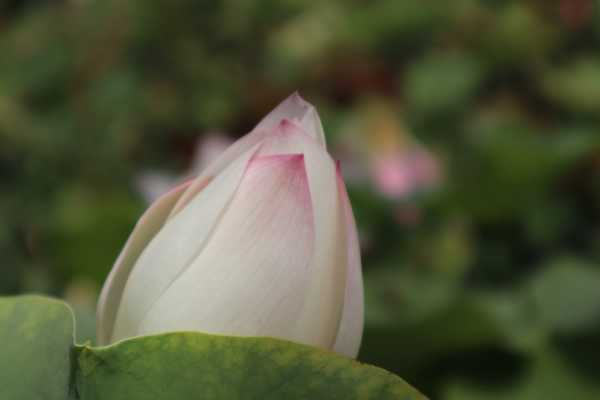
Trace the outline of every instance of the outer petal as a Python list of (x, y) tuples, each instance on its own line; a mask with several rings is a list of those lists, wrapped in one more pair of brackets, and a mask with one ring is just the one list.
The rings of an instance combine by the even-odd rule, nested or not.
[(196, 181), (182, 197), (172, 211), (172, 215), (178, 213), (197, 194), (199, 184), (207, 178), (213, 177), (218, 174), (239, 156), (271, 135), (276, 131), (279, 124), (282, 120), (286, 119), (294, 121), (300, 125), (302, 129), (325, 148), (325, 139), (321, 122), (317, 113), (314, 107), (303, 99), (296, 92), (281, 103), (270, 113), (248, 134), (244, 136), (233, 144), (216, 160), (202, 173)]
[(135, 335), (138, 327), (145, 315), (167, 289), (186, 269), (202, 251), (231, 201), (250, 160), (259, 147), (255, 147), (234, 161), (231, 165), (208, 184), (180, 213), (171, 217), (138, 258), (123, 292), (123, 297), (118, 312), (111, 341)]
[(114, 265), (103, 287), (98, 304), (97, 317), (97, 340), (100, 345), (108, 344), (110, 339), (119, 304), (120, 304), (123, 290), (135, 262), (150, 241), (164, 224), (172, 208), (191, 182), (186, 182), (156, 200), (140, 219), (136, 225), (125, 246)]
[(310, 343), (328, 349), (333, 347), (341, 317), (346, 283), (346, 252), (344, 218), (336, 182), (336, 169), (335, 164), (323, 147), (313, 138), (308, 135), (296, 124), (288, 120), (282, 120), (276, 133), (264, 142), (260, 150), (261, 154), (279, 154), (289, 152), (301, 152), (304, 156), (314, 213), (316, 244), (310, 275), (311, 281), (305, 305), (296, 322), (296, 332), (299, 338), (311, 338)]
[(360, 249), (356, 225), (348, 195), (341, 175), (338, 172), (338, 188), (343, 206), (346, 224), (346, 237), (348, 248), (348, 274), (342, 318), (333, 350), (352, 358), (356, 357), (359, 351), (363, 332), (364, 320), (364, 299)]
[(171, 286), (150, 311), (137, 331), (138, 335), (177, 330), (199, 330), (214, 333), (250, 336), (274, 336), (291, 338), (310, 344), (312, 338), (296, 337), (294, 324), (304, 305), (310, 281), (309, 276), (314, 245), (314, 231), (312, 207), (303, 157), (299, 155), (279, 155), (259, 158), (252, 161), (230, 207), (218, 226), (210, 241), (193, 263)]

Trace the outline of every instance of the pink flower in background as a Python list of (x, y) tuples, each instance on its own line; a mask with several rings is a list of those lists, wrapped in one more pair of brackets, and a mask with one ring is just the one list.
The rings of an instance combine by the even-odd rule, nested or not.
[(403, 125), (400, 118), (393, 105), (383, 99), (370, 99), (357, 107), (357, 112), (349, 116), (343, 134), (337, 135), (335, 144), (336, 154), (344, 163), (344, 175), (348, 182), (356, 185), (370, 186), (384, 197), (394, 200), (404, 200), (416, 194), (436, 188), (442, 181), (442, 167), (437, 157), (417, 141)]
[(373, 179), (376, 187), (381, 194), (389, 198), (396, 199), (408, 197), (413, 194), (437, 186), (441, 180), (441, 174), (440, 167), (436, 159), (429, 153), (421, 149), (417, 150), (399, 151), (399, 152), (382, 156), (378, 158), (374, 158), (372, 162), (372, 169)]
[(374, 160), (373, 170), (374, 181), (377, 188), (383, 195), (394, 198), (407, 196), (414, 190), (414, 184), (413, 173), (407, 160), (400, 156), (385, 156), (381, 158)]
[(195, 330), (218, 334), (279, 337), (331, 350), (352, 357), (357, 356), (362, 336), (364, 306), (360, 251), (353, 213), (339, 170), (327, 151), (321, 122), (315, 108), (297, 95), (292, 95), (260, 122), (254, 130), (233, 144), (194, 179), (179, 186), (159, 198), (140, 219), (105, 283), (98, 306), (98, 340), (102, 345), (130, 337), (172, 331)]

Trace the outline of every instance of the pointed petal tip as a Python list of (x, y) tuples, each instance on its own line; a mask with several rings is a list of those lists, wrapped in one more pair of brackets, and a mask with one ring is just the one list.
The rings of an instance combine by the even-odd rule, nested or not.
[(305, 104), (306, 102), (302, 97), (299, 92), (300, 91), (296, 90), (290, 95), (290, 99), (291, 99), (295, 101), (300, 104)]
[(296, 90), (287, 98), (297, 105), (302, 107), (306, 109), (314, 109), (314, 106), (304, 98), (303, 98), (298, 90)]

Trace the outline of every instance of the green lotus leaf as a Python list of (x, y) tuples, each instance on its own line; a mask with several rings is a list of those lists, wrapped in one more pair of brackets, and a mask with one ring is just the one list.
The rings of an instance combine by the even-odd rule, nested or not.
[(365, 365), (334, 353), (307, 346), (272, 338), (248, 338), (213, 335), (196, 332), (182, 332), (134, 338), (105, 347), (73, 346), (73, 314), (67, 305), (59, 301), (32, 296), (0, 299), (0, 361), (0, 385), (3, 400), (56, 400), (219, 399), (387, 399), (418, 400), (426, 398), (397, 376), (376, 367)]
[(335, 354), (310, 347), (271, 338), (246, 338), (210, 335), (198, 333), (174, 333), (137, 338), (103, 348), (79, 347), (77, 389), (83, 399), (135, 400), (140, 399), (334, 399), (422, 399), (425, 398), (396, 376), (376, 367), (368, 366)]
[(71, 356), (73, 345), (74, 320), (70, 309), (63, 302), (36, 296), (24, 296), (11, 298), (0, 298), (0, 398), (8, 400), (65, 400), (69, 393), (72, 367)]

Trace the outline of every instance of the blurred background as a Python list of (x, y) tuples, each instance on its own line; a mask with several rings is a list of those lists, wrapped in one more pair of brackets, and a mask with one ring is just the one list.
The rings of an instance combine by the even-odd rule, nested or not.
[(341, 162), (357, 217), (363, 246), (367, 309), (366, 331), (360, 359), (396, 372), (433, 399), (600, 399), (600, 0), (475, 0), (429, 1), (420, 0), (336, 1), (269, 0), (241, 1), (0, 0), (0, 295), (34, 292), (64, 297), (78, 312), (78, 340), (93, 340), (95, 302), (99, 288), (138, 217), (155, 197), (205, 165), (234, 139), (249, 131), (269, 110), (295, 90), (317, 106), (324, 124), (330, 150)]

